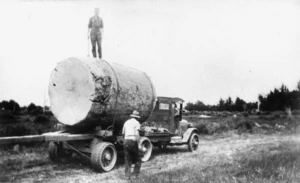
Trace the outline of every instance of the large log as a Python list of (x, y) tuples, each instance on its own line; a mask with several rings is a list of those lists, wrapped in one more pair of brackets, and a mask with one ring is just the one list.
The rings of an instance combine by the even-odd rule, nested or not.
[(117, 129), (120, 130), (124, 123), (129, 117), (133, 110), (138, 110), (141, 116), (140, 121), (143, 122), (149, 117), (154, 107), (156, 98), (154, 86), (147, 75), (143, 72), (117, 64), (107, 62), (103, 60), (88, 58), (81, 59), (77, 58), (69, 58), (59, 63), (53, 71), (49, 83), (49, 94), (51, 109), (58, 121), (66, 125), (83, 127), (86, 126), (93, 127), (100, 126), (106, 128), (112, 125)]

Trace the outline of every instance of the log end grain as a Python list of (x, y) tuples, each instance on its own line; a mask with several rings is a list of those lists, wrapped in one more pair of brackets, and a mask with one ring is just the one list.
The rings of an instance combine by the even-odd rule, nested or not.
[(89, 112), (93, 104), (90, 98), (93, 94), (95, 90), (94, 80), (89, 68), (81, 61), (75, 58), (70, 58), (59, 63), (52, 73), (50, 78), (49, 87), (49, 94), (51, 109), (57, 119), (62, 123), (68, 125), (72, 125), (76, 124), (85, 118)]

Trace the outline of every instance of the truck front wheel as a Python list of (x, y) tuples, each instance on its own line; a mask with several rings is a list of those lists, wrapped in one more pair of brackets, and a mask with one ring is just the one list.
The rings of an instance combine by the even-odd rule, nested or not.
[(140, 141), (139, 142), (139, 149), (142, 153), (143, 154), (141, 158), (142, 162), (145, 162), (149, 160), (151, 156), (153, 147), (151, 141), (150, 142), (149, 138), (145, 137), (141, 137)]
[(96, 171), (107, 172), (113, 169), (116, 163), (117, 157), (117, 153), (115, 147), (112, 143), (106, 142), (100, 142), (100, 143), (93, 145), (91, 153), (91, 162)]
[(199, 138), (198, 134), (194, 132), (195, 133), (192, 133), (188, 142), (188, 148), (190, 152), (196, 151), (198, 147), (199, 143)]

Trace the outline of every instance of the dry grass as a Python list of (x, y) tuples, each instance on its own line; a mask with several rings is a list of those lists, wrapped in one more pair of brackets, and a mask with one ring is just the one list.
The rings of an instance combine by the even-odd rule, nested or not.
[(300, 153), (299, 149), (297, 150), (293, 149), (293, 150), (283, 148), (278, 150), (278, 152), (272, 153), (263, 153), (256, 155), (253, 157), (249, 157), (249, 155), (244, 155), (239, 162), (240, 169), (238, 170), (234, 169), (234, 173), (237, 178), (246, 182), (300, 182)]
[(44, 145), (38, 147), (37, 145), (29, 148), (25, 148), (24, 151), (20, 152), (20, 153), (12, 151), (13, 150), (1, 150), (0, 153), (0, 165), (2, 172), (1, 170), (2, 173), (8, 171), (19, 171), (24, 169), (42, 165), (48, 163), (49, 163), (48, 155), (46, 151), (45, 152), (46, 148)]
[[(284, 114), (266, 114), (268, 115), (250, 116), (246, 118), (241, 116), (236, 118), (232, 117), (205, 119), (200, 119), (196, 116), (187, 116), (186, 119), (195, 124), (204, 124), (209, 131), (209, 135), (201, 136), (199, 150), (193, 153), (188, 152), (187, 147), (171, 147), (164, 150), (154, 149), (152, 159), (142, 165), (141, 175), (139, 179), (133, 180), (131, 182), (196, 182), (300, 182), (300, 166), (299, 162), (300, 156), (299, 144), (300, 140), (299, 136), (295, 136), (296, 128), (299, 122), (299, 117), (296, 116), (292, 121), (285, 118)], [(32, 146), (19, 153), (6, 150), (0, 150), (0, 182), (8, 181), (17, 182), (38, 180), (45, 182), (97, 182), (101, 181), (110, 182), (124, 182), (124, 162), (121, 154), (116, 168), (112, 171), (107, 173), (97, 173), (92, 170), (89, 161), (79, 157), (74, 158), (61, 164), (56, 164), (50, 161), (48, 157), (46, 144), (42, 144)], [(236, 126), (245, 122), (263, 124), (268, 124), (271, 128), (258, 128), (254, 127), (252, 133), (237, 133)], [(285, 125), (287, 128), (283, 131), (275, 128), (276, 124)]]
[(300, 182), (300, 150), (298, 147), (298, 143), (286, 143), (266, 148), (263, 146), (254, 146), (255, 151), (249, 151), (239, 152), (233, 155), (234, 158), (232, 162), (216, 161), (214, 165), (203, 168), (203, 165), (201, 161), (195, 159), (196, 162), (170, 170), (157, 173), (155, 175), (146, 173), (142, 175), (140, 179), (134, 180), (132, 182), (158, 183), (181, 182), (223, 182), (227, 183), (238, 182), (246, 183), (249, 182), (262, 182), (266, 183), (281, 182)]
[[(261, 134), (261, 133), (266, 134), (270, 134), (280, 132), (298, 132), (298, 128), (300, 124), (300, 115), (294, 115), (293, 119), (289, 119), (283, 112), (279, 111), (265, 115), (251, 115), (248, 117), (244, 117), (238, 114), (237, 117), (231, 117), (233, 116), (222, 118), (218, 117), (204, 118), (199, 118), (199, 115), (192, 115), (184, 116), (184, 119), (194, 124), (195, 127), (199, 128), (202, 133), (202, 129), (206, 127), (208, 134), (212, 135), (213, 134), (218, 134), (230, 131), (235, 130), (239, 131), (239, 133), (243, 133), (247, 132)], [(278, 125), (284, 128), (277, 128)]]
[[(131, 182), (144, 182), (148, 183), (165, 182), (288, 182), (300, 182), (299, 165), (300, 154), (299, 147), (300, 137), (292, 135), (287, 136), (269, 135), (239, 135), (233, 133), (221, 138), (214, 136), (208, 136), (201, 139), (199, 150), (193, 153), (188, 152), (187, 147), (170, 147), (165, 150), (159, 149), (154, 149), (151, 160), (142, 164), (141, 174), (139, 179), (132, 180)], [(37, 180), (45, 182), (97, 182), (101, 181), (110, 182), (124, 182), (124, 162), (121, 157), (116, 167), (113, 171), (106, 173), (98, 173), (93, 171), (88, 161), (78, 158), (73, 158), (69, 161), (59, 164), (52, 163), (48, 158), (46, 146), (28, 148), (23, 152), (18, 154), (13, 152), (1, 151), (0, 156), (0, 166), (1, 168), (0, 181), (22, 182), (27, 180), (32, 181)]]

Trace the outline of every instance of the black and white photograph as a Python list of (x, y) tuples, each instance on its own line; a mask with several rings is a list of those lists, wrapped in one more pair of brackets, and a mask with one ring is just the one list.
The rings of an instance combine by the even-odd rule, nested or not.
[(0, 0), (0, 183), (20, 182), (65, 183), (127, 183), (295, 183), (300, 182), (300, 0), (68, 0)]

